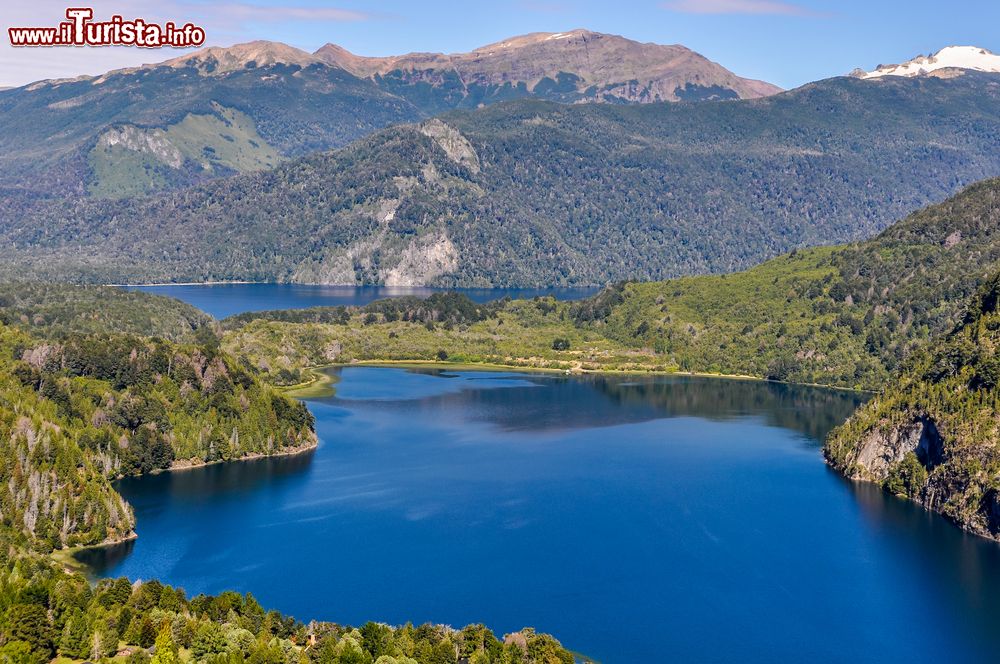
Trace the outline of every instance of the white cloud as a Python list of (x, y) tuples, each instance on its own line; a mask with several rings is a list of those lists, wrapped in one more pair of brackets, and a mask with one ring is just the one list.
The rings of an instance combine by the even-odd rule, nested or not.
[[(30, 2), (8, 2), (4, 8), (0, 39), (0, 87), (22, 85), (41, 79), (71, 77), (83, 74), (97, 75), (110, 70), (166, 60), (191, 50), (166, 48), (152, 50), (128, 47), (84, 47), (14, 48), (9, 45), (7, 27), (41, 27), (54, 26), (65, 19), (65, 8), (74, 5), (66, 0), (34, 0)], [(268, 25), (304, 23), (312, 24), (364, 21), (370, 17), (362, 12), (331, 7), (285, 6), (234, 2), (222, 4), (203, 4), (181, 0), (107, 0), (98, 6), (96, 20), (106, 19), (117, 13), (128, 19), (139, 18), (158, 23), (173, 21), (180, 24), (191, 22), (205, 28), (209, 45), (225, 45), (262, 37), (258, 28)]]
[(726, 14), (783, 15), (803, 16), (816, 15), (813, 11), (801, 6), (776, 0), (673, 0), (664, 4), (664, 7), (670, 10), (684, 13), (721, 15)]

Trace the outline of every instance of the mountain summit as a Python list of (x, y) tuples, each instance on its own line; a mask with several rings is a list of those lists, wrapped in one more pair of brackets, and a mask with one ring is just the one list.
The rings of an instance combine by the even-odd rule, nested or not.
[(167, 66), (179, 68), (191, 67), (218, 74), (240, 69), (265, 67), (277, 64), (296, 65), (303, 67), (318, 63), (319, 59), (309, 53), (280, 42), (260, 40), (225, 47), (208, 47), (153, 65), (145, 67)]
[(643, 102), (761, 97), (780, 92), (781, 88), (765, 82), (742, 78), (684, 46), (641, 43), (618, 36), (578, 29), (567, 32), (526, 34), (484, 46), (465, 54), (420, 53), (385, 57), (358, 56), (337, 45), (327, 44), (315, 52), (315, 56), (360, 77), (390, 82), (396, 87), (416, 86), (454, 89), (454, 93), (471, 99), (519, 96), (529, 93), (561, 97), (567, 101), (586, 101)]
[(888, 65), (879, 65), (874, 71), (868, 72), (861, 70), (854, 73), (856, 77), (869, 79), (887, 76), (898, 76), (913, 77), (932, 74), (945, 70), (972, 70), (986, 72), (1000, 72), (1000, 57), (986, 49), (973, 46), (949, 46), (931, 55), (920, 55), (902, 64)]
[(286, 158), (342, 146), (389, 125), (418, 121), (449, 111), (526, 98), (569, 104), (585, 102), (640, 103), (662, 101), (725, 100), (766, 96), (780, 90), (770, 84), (741, 78), (685, 47), (638, 43), (621, 37), (579, 30), (562, 33), (532, 33), (460, 54), (414, 54), (382, 58), (361, 57), (329, 44), (312, 54), (276, 41), (256, 41), (224, 47), (208, 47), (157, 63), (70, 79), (43, 81), (0, 93), (0, 187), (31, 197), (54, 188), (99, 198), (119, 198), (188, 186), (208, 179), (270, 168)]

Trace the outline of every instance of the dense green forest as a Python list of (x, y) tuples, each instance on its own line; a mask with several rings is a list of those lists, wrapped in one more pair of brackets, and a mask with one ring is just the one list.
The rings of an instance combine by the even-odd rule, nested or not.
[(0, 323), (19, 327), (33, 333), (58, 338), (71, 333), (104, 333), (109, 331), (140, 336), (153, 336), (176, 341), (192, 338), (193, 333), (212, 324), (212, 318), (194, 307), (174, 299), (104, 286), (71, 286), (49, 283), (0, 283)]
[(869, 241), (851, 245), (797, 251), (742, 273), (683, 279), (657, 284), (629, 284), (620, 288), (620, 303), (602, 312), (586, 312), (610, 338), (629, 345), (646, 347), (675, 358), (682, 368), (727, 373), (744, 373), (778, 379), (878, 389), (916, 347), (949, 330), (960, 316), (967, 299), (1000, 262), (1000, 180), (993, 180), (973, 185), (948, 201), (916, 212)]
[(305, 406), (264, 385), (256, 371), (223, 352), (211, 318), (175, 300), (117, 289), (19, 284), (0, 288), (0, 332), (0, 457), (0, 560), (0, 660), (17, 664), (81, 660), (131, 662), (231, 662), (401, 664), (454, 664), (460, 661), (503, 664), (572, 664), (574, 658), (552, 637), (526, 629), (499, 640), (481, 624), (459, 630), (433, 625), (391, 627), (370, 622), (357, 629), (332, 623), (303, 623), (263, 608), (249, 595), (193, 596), (155, 581), (103, 580), (94, 585), (67, 565), (72, 559), (48, 554), (72, 547), (120, 541), (133, 535), (133, 511), (111, 485), (110, 479), (186, 465), (305, 450), (315, 444), (312, 418)]
[(3, 455), (2, 481), (26, 484), (0, 496), (4, 521), (34, 547), (50, 549), (118, 540), (131, 534), (132, 518), (129, 510), (108, 487), (109, 479), (183, 466), (305, 449), (316, 444), (311, 417), (304, 405), (281, 395), (261, 382), (256, 373), (220, 351), (218, 339), (209, 330), (199, 342), (179, 344), (159, 339), (116, 334), (69, 334), (57, 340), (36, 338), (5, 325), (0, 330), (0, 380), (3, 384), (2, 419), (3, 437), (13, 448)]
[(830, 79), (760, 100), (636, 105), (567, 105), (523, 100), (449, 114), (421, 125), (391, 127), (336, 151), (309, 155), (269, 170), (227, 178), (174, 193), (127, 201), (62, 200), (13, 196), (1, 198), (0, 252), (8, 278), (28, 271), (40, 279), (100, 282), (240, 279), (338, 283), (432, 284), (442, 286), (591, 285), (623, 279), (660, 280), (680, 275), (741, 269), (795, 248), (870, 237), (901, 216), (949, 195), (971, 182), (1000, 174), (1000, 126), (996, 122), (1000, 92), (993, 75), (971, 73), (955, 78)]
[(959, 320), (965, 301), (1000, 262), (1000, 179), (975, 184), (950, 200), (914, 213), (867, 242), (796, 251), (743, 272), (648, 283), (619, 283), (584, 301), (558, 302), (551, 298), (476, 305), (458, 296), (393, 300), (360, 308), (249, 313), (223, 321), (225, 348), (285, 385), (305, 379), (301, 369), (337, 361), (449, 359), (458, 362), (477, 362), (567, 370), (670, 370), (747, 375), (789, 381), (878, 390), (916, 348), (948, 330)]
[(942, 513), (969, 531), (991, 538), (1000, 539), (1000, 453), (997, 446), (1000, 396), (1000, 274), (996, 274), (979, 289), (960, 324), (944, 338), (914, 354), (897, 379), (887, 384), (882, 392), (831, 434), (824, 451), (832, 464), (851, 478), (878, 482), (887, 490)]
[(224, 592), (216, 596), (199, 595), (189, 598), (184, 591), (155, 581), (133, 582), (125, 578), (104, 579), (93, 585), (81, 575), (62, 568), (47, 557), (23, 549), (0, 537), (0, 660), (14, 664), (37, 664), (78, 661), (165, 664), (185, 662), (283, 664), (472, 664), (573, 664), (576, 659), (553, 638), (528, 628), (508, 635), (501, 641), (484, 625), (470, 625), (460, 630), (431, 624), (393, 627), (371, 622), (356, 628), (328, 622), (302, 622), (263, 608), (250, 594)]

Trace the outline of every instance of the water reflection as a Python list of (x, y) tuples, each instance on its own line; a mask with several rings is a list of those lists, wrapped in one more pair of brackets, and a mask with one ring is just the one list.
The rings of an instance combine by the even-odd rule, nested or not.
[(119, 488), (136, 509), (140, 538), (93, 561), (100, 574), (161, 579), (195, 592), (252, 591), (263, 604), (299, 616), (348, 622), (427, 620), (455, 625), (482, 620), (501, 633), (532, 624), (607, 663), (647, 661), (1000, 661), (1000, 561), (997, 546), (965, 536), (941, 519), (869, 487), (847, 483), (823, 464), (817, 445), (864, 397), (855, 394), (756, 382), (678, 377), (573, 377), (502, 372), (442, 372), (353, 367), (340, 370), (337, 397), (310, 401), (322, 445), (313, 455), (216, 466), (123, 482)]
[[(167, 501), (179, 505), (197, 506), (225, 496), (238, 499), (240, 495), (250, 496), (258, 493), (267, 486), (276, 487), (298, 476), (312, 464), (315, 451), (300, 454), (259, 459), (227, 464), (213, 464), (202, 467), (135, 478), (127, 478), (116, 483), (115, 488), (141, 509), (150, 501)], [(112, 546), (84, 549), (75, 553), (74, 557), (86, 566), (91, 573), (98, 576), (105, 571), (115, 569), (125, 561), (135, 548), (136, 540), (130, 540)], [(141, 533), (143, 524), (138, 524)]]
[[(744, 417), (762, 418), (768, 425), (798, 432), (820, 445), (830, 430), (841, 423), (868, 397), (859, 393), (769, 382), (681, 376), (618, 376), (596, 375), (568, 376), (489, 372), (463, 372), (459, 374), (442, 369), (421, 368), (404, 370), (416, 376), (450, 378), (446, 381), (430, 381), (391, 387), (395, 402), (380, 405), (385, 408), (443, 410), (463, 413), (463, 418), (487, 423), (507, 431), (546, 431), (590, 428), (676, 417), (695, 417), (722, 422)], [(358, 377), (355, 369), (348, 369), (356, 385), (343, 385), (331, 402), (348, 397), (358, 401), (355, 392), (385, 401), (384, 393), (372, 397), (373, 391), (365, 379), (378, 380), (379, 376)], [(340, 376), (345, 369), (336, 368), (329, 371)], [(546, 385), (551, 389), (532, 389)]]
[(937, 606), (927, 606), (928, 620), (933, 629), (944, 621), (953, 622), (956, 628), (970, 633), (976, 640), (988, 642), (994, 653), (1000, 651), (1000, 614), (997, 610), (1000, 596), (1000, 547), (996, 543), (967, 533), (940, 516), (908, 502), (893, 497), (871, 484), (855, 483), (839, 478), (843, 484), (848, 485), (856, 499), (869, 528), (883, 535), (901, 561), (922, 573), (922, 583), (935, 589), (929, 596), (947, 598), (947, 602)]
[(358, 286), (338, 286), (299, 284), (256, 283), (250, 284), (231, 283), (227, 284), (174, 284), (128, 287), (134, 289), (176, 298), (192, 305), (220, 319), (245, 312), (327, 306), (362, 306), (375, 300), (393, 297), (413, 296), (425, 298), (436, 292), (456, 290), (481, 303), (507, 297), (518, 299), (527, 299), (539, 296), (551, 296), (563, 300), (574, 300), (591, 296), (600, 289), (592, 287), (574, 288), (508, 289), (500, 288), (478, 289), (446, 289), (418, 287)]

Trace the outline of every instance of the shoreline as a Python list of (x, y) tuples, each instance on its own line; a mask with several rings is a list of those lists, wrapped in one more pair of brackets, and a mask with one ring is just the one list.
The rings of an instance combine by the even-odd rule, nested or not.
[(604, 286), (599, 284), (591, 285), (549, 286), (527, 286), (507, 287), (485, 286), (443, 286), (421, 285), (408, 286), (377, 284), (335, 283), (280, 281), (220, 280), (205, 281), (122, 283), (106, 283), (100, 285), (114, 287), (134, 288), (143, 287), (184, 286), (252, 285), (285, 285), (342, 288), (378, 288), (408, 290), (428, 290), (445, 292), (452, 291), (528, 291), (595, 290), (600, 291)]
[(302, 445), (283, 448), (279, 451), (269, 454), (258, 452), (251, 452), (241, 456), (229, 459), (220, 459), (206, 462), (197, 458), (175, 460), (169, 468), (154, 470), (148, 474), (155, 475), (168, 472), (177, 472), (207, 467), (220, 464), (242, 462), (281, 457), (295, 456), (315, 450), (318, 446), (318, 437), (314, 434), (310, 442)]
[(436, 360), (360, 360), (352, 362), (333, 363), (316, 367), (308, 367), (312, 372), (333, 367), (353, 367), (360, 366), (394, 368), (450, 368), (455, 371), (482, 370), (501, 370), (528, 373), (575, 375), (641, 376), (645, 375), (660, 376), (676, 376), (748, 381), (818, 388), (865, 394), (874, 394), (872, 390), (814, 383), (807, 383), (771, 380), (763, 377), (744, 374), (728, 374), (707, 372), (630, 369), (562, 369), (547, 367), (530, 367), (492, 362), (452, 362)]
[[(219, 464), (261, 460), (271, 458), (295, 456), (313, 451), (318, 448), (318, 436), (314, 435), (312, 441), (307, 444), (289, 448), (284, 448), (280, 451), (270, 454), (254, 452), (232, 459), (220, 459), (215, 461), (196, 463), (190, 459), (176, 461), (168, 468), (154, 470), (147, 475), (156, 475), (164, 473), (180, 472)], [(129, 534), (115, 538), (108, 538), (98, 543), (58, 549), (51, 552), (50, 556), (60, 564), (72, 570), (84, 573), (89, 573), (89, 567), (75, 558), (76, 553), (83, 551), (110, 548), (138, 539), (138, 535), (133, 529)], [(125, 478), (117, 478), (116, 481)]]
[(339, 380), (328, 374), (323, 370), (340, 365), (334, 364), (304, 368), (310, 374), (310, 379), (290, 386), (275, 387), (285, 395), (297, 399), (317, 398), (333, 396), (335, 392), (334, 386)]
[(171, 286), (208, 286), (231, 285), (246, 285), (278, 283), (278, 282), (246, 281), (222, 281), (180, 282), (162, 282), (140, 283), (111, 283), (103, 284), (104, 286), (122, 288), (162, 287)]
[(69, 571), (79, 573), (90, 576), (90, 567), (76, 558), (76, 554), (84, 551), (110, 548), (138, 540), (138, 534), (133, 530), (128, 534), (121, 537), (106, 539), (100, 543), (63, 548), (53, 550), (49, 555), (54, 561)]

